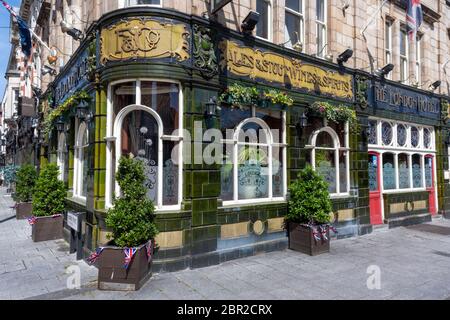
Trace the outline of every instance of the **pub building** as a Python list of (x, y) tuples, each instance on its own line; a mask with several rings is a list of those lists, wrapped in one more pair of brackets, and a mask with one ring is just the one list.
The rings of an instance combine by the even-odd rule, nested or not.
[[(80, 213), (80, 228), (66, 217), (65, 232), (71, 243), (76, 240), (80, 259), (107, 242), (106, 213), (113, 203), (113, 194), (120, 194), (114, 176), (121, 155), (143, 158), (146, 166), (148, 194), (155, 204), (159, 234), (156, 239), (159, 248), (154, 261), (155, 270), (169, 271), (211, 265), (261, 252), (286, 249), (288, 240), (283, 224), (287, 210), (288, 186), (308, 163), (321, 173), (328, 183), (333, 206), (332, 220), (340, 238), (369, 234), (375, 224), (385, 224), (391, 227), (430, 220), (431, 214), (444, 211), (445, 196), (448, 192), (444, 179), (444, 166), (449, 166), (444, 141), (449, 132), (441, 118), (441, 103), (446, 101), (430, 92), (420, 91), (321, 59), (306, 55), (223, 27), (209, 20), (161, 8), (142, 7), (116, 10), (105, 15), (88, 30), (86, 38), (47, 91), (42, 108), (57, 108), (81, 91), (89, 94), (91, 102), (78, 105), (52, 130), (48, 142), (43, 148), (41, 162), (57, 162), (61, 169), (61, 177), (68, 185), (68, 211)], [(253, 106), (240, 109), (216, 102), (221, 93), (235, 83), (265, 91), (273, 88), (287, 93), (294, 101), (293, 106)], [(309, 113), (308, 108), (316, 101), (325, 101), (334, 105), (346, 105), (356, 110), (361, 130), (355, 133), (348, 123), (335, 123)], [(208, 164), (198, 159), (212, 141), (201, 133), (210, 128), (222, 131), (223, 164)], [(262, 132), (251, 144), (260, 148), (265, 155), (252, 164), (239, 162), (242, 152), (251, 143), (242, 134), (226, 135), (229, 130), (252, 129)], [(189, 143), (185, 132), (198, 144)], [(193, 161), (185, 161), (189, 154)]]

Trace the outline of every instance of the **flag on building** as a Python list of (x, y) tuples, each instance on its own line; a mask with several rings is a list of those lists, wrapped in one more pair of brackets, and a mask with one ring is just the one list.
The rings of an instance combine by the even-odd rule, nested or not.
[(7, 3), (3, 0), (0, 0), (5, 8), (16, 18), (18, 25), (20, 38), (20, 42), (22, 51), (26, 57), (29, 57), (31, 54), (32, 43), (30, 30), (25, 20), (24, 20), (14, 12), (13, 8)]
[(423, 15), (422, 6), (420, 2), (420, 0), (407, 0), (407, 14), (406, 18), (407, 24), (407, 31), (410, 37), (410, 39), (414, 39), (416, 35), (419, 28), (423, 21)]

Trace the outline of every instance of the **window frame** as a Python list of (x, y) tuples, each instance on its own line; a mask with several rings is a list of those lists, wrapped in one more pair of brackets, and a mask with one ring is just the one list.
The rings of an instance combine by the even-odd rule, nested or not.
[[(232, 145), (233, 151), (233, 170), (233, 200), (224, 200), (222, 203), (223, 207), (227, 207), (248, 204), (274, 202), (285, 202), (287, 199), (287, 150), (286, 115), (286, 111), (280, 109), (282, 126), (281, 142), (274, 142), (269, 125), (263, 120), (255, 116), (259, 108), (252, 106), (251, 109), (252, 116), (240, 122), (234, 129), (235, 131), (232, 139), (221, 139), (221, 145)], [(255, 145), (267, 147), (268, 151), (268, 197), (264, 198), (244, 199), (239, 199), (238, 172), (239, 167), (238, 156), (239, 147), (245, 145), (251, 145)], [(282, 182), (283, 196), (279, 197), (273, 197), (273, 182), (272, 157), (274, 148), (282, 148), (282, 176), (283, 174)], [(266, 143), (259, 142), (255, 143), (239, 142), (239, 135), (240, 131), (245, 125), (251, 123), (257, 123), (262, 129), (266, 131), (266, 139), (271, 140)]]
[(255, 26), (255, 38), (271, 42), (273, 41), (273, 20), (274, 22), (273, 15), (273, 0), (256, 0), (256, 6), (255, 11), (257, 11), (257, 1), (263, 1), (267, 3), (268, 4), (268, 8), (267, 29), (268, 36), (267, 38), (261, 37), (257, 35), (257, 31), (258, 25)]
[[(379, 155), (379, 160), (381, 164), (381, 171), (379, 185), (380, 183), (380, 192), (383, 194), (391, 194), (411, 192), (422, 191), (426, 191), (425, 172), (425, 157), (432, 155), (434, 162), (437, 154), (436, 147), (436, 133), (433, 127), (419, 124), (374, 117), (370, 117), (369, 121), (377, 121), (377, 132), (378, 144), (368, 144), (368, 151), (376, 153)], [(384, 154), (392, 154), (393, 156), (395, 175), (395, 189), (385, 189), (384, 185), (383, 164)], [(409, 180), (409, 184), (410, 188), (400, 188), (399, 173), (399, 154), (406, 154), (408, 158)], [(418, 155), (421, 157), (422, 183), (422, 187), (414, 187), (413, 176), (413, 155)], [(392, 144), (388, 146), (384, 145), (381, 139), (381, 127), (384, 122), (390, 123), (393, 128), (393, 140)], [(405, 126), (407, 130), (407, 143), (402, 147), (398, 145), (397, 128), (400, 124)], [(411, 128), (416, 127), (419, 131), (419, 143), (418, 147), (413, 147), (411, 141)], [(425, 148), (424, 141), (424, 129), (429, 129), (431, 136), (431, 148)], [(436, 177), (436, 170), (433, 171), (434, 177)]]
[[(316, 1), (316, 11), (315, 15), (316, 35), (316, 44), (317, 48), (316, 52), (316, 56), (320, 58), (324, 58), (327, 54), (328, 48), (327, 49), (328, 41), (327, 33), (328, 31), (327, 25), (328, 13), (328, 1), (326, 0), (319, 0), (324, 2), (324, 21), (320, 21), (318, 18), (318, 15), (317, 0)], [(319, 27), (321, 28), (323, 43), (319, 45)]]
[[(389, 19), (386, 19), (385, 24), (385, 45), (384, 43), (385, 51), (385, 64), (386, 64), (392, 63), (392, 59), (393, 53), (392, 44), (393, 36), (392, 38), (393, 32), (393, 21)], [(387, 76), (388, 79), (392, 79), (392, 73), (389, 73)]]
[(66, 158), (67, 148), (67, 139), (66, 134), (65, 132), (61, 132), (58, 136), (58, 142), (57, 159), (57, 163), (59, 170), (58, 180), (65, 181)]
[(405, 44), (405, 54), (403, 55), (401, 51), (401, 44), (399, 47), (400, 71), (400, 82), (403, 83), (408, 84), (409, 82), (409, 37), (407, 31), (406, 31), (403, 26), (400, 30), (400, 45), (402, 40), (402, 38)]
[[(83, 181), (84, 169), (84, 155), (85, 149), (89, 148), (89, 130), (86, 122), (76, 119), (76, 129), (77, 127), (76, 136), (75, 146), (74, 169), (73, 196), (73, 197), (85, 202), (87, 198), (87, 194), (82, 196), (82, 191), (85, 182)], [(81, 145), (84, 135), (85, 133), (88, 138), (88, 145)]]
[[(286, 13), (290, 13), (290, 14), (294, 15), (300, 19), (300, 23), (298, 32), (299, 39), (297, 40), (300, 41), (303, 45), (303, 47), (301, 52), (304, 52), (305, 47), (304, 43), (305, 35), (305, 1), (303, 0), (297, 0), (297, 1), (301, 2), (301, 6), (299, 6), (299, 7), (301, 11), (299, 12), (286, 6), (285, 7), (285, 16), (284, 23), (285, 29), (286, 27)], [(292, 39), (286, 39), (287, 34), (286, 33), (286, 29), (284, 34), (287, 47), (292, 49), (293, 45), (292, 44)]]
[[(157, 203), (154, 203), (156, 211), (160, 212), (180, 210), (183, 197), (183, 126), (184, 94), (181, 82), (175, 80), (159, 78), (129, 78), (112, 82), (108, 85), (107, 98), (107, 136), (105, 139), (107, 143), (106, 162), (106, 175), (105, 184), (106, 188), (105, 197), (105, 208), (111, 208), (113, 205), (113, 192), (116, 196), (120, 196), (120, 189), (117, 183), (113, 177), (114, 173), (112, 169), (113, 154), (112, 147), (114, 143), (115, 151), (115, 169), (117, 170), (121, 152), (120, 149), (121, 139), (120, 132), (123, 119), (132, 111), (140, 110), (148, 112), (154, 117), (158, 124), (159, 139), (158, 150), (158, 159), (162, 158), (163, 146), (164, 141), (174, 141), (178, 142), (178, 205), (162, 205), (163, 200), (159, 194), (162, 193), (162, 177), (163, 164), (160, 160), (158, 167), (158, 192)], [(161, 119), (158, 113), (149, 106), (142, 105), (141, 82), (152, 82), (176, 84), (179, 91), (178, 95), (179, 105), (178, 118), (179, 128), (174, 131), (179, 135), (165, 135)], [(129, 82), (134, 82), (136, 90), (135, 93), (135, 103), (123, 107), (114, 118), (113, 111), (114, 110), (112, 89), (115, 85)]]
[[(309, 138), (308, 146), (306, 144), (305, 149), (311, 153), (311, 165), (314, 170), (316, 169), (316, 161), (315, 156), (316, 150), (326, 150), (333, 151), (335, 156), (334, 162), (336, 170), (336, 193), (330, 193), (330, 198), (335, 198), (350, 197), (350, 159), (349, 136), (349, 124), (347, 121), (344, 125), (344, 140), (343, 142), (344, 146), (342, 146), (340, 141), (339, 136), (333, 128), (329, 127), (326, 120), (325, 121), (324, 126), (321, 128), (312, 132)], [(347, 190), (341, 192), (340, 179), (340, 173), (339, 162), (340, 152), (344, 152), (346, 167), (346, 184)], [(316, 147), (317, 137), (324, 132), (328, 133), (332, 137), (334, 148), (320, 147)]]
[(417, 34), (416, 39), (415, 65), (416, 82), (418, 86), (421, 84), (422, 80), (422, 36)]
[(159, 0), (160, 3), (158, 4), (129, 4), (130, 0), (119, 0), (119, 8), (137, 7), (163, 7), (163, 0)]

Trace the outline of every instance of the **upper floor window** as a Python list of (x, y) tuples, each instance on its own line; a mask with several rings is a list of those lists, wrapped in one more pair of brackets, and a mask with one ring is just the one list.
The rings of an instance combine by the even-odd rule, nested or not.
[(405, 29), (402, 29), (400, 33), (400, 80), (402, 83), (407, 81), (408, 79), (409, 70), (408, 65), (409, 61), (408, 60), (409, 44), (408, 35)]
[(416, 82), (419, 86), (422, 81), (422, 37), (418, 35), (417, 37), (416, 44), (416, 55), (415, 68)]
[(271, 32), (272, 24), (272, 5), (271, 0), (257, 0), (256, 5), (256, 10), (260, 15), (258, 23), (256, 26), (256, 36), (270, 41), (272, 40)]
[(304, 4), (303, 0), (286, 0), (285, 13), (285, 41), (289, 41), (286, 44), (287, 47), (292, 48), (297, 42), (304, 43)]
[(316, 36), (317, 52), (317, 56), (322, 57), (326, 56), (327, 34), (327, 0), (316, 0)]
[[(392, 62), (392, 34), (393, 24), (391, 20), (387, 20), (385, 24), (385, 64), (393, 63)], [(391, 78), (391, 73), (390, 72), (387, 76), (390, 80)]]
[(144, 5), (161, 6), (162, 4), (162, 0), (125, 0), (125, 6), (129, 6)]

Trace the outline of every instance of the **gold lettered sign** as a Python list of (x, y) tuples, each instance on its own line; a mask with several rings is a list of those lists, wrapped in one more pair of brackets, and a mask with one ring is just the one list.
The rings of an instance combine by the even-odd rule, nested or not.
[(103, 64), (109, 61), (115, 61), (140, 58), (161, 58), (174, 57), (180, 62), (189, 59), (189, 45), (188, 41), (189, 33), (184, 24), (170, 24), (153, 20), (131, 19), (118, 23), (102, 30), (101, 35), (101, 61)]
[(253, 79), (260, 79), (285, 85), (290, 84), (294, 88), (303, 89), (309, 91), (314, 91), (340, 98), (347, 99), (353, 99), (353, 87), (351, 75), (343, 75), (333, 71), (327, 70), (311, 65), (303, 63), (299, 60), (285, 57), (274, 53), (264, 52), (247, 47), (243, 47), (232, 41), (224, 40), (219, 45), (222, 55), (220, 64), (223, 71), (227, 70), (232, 73), (239, 76), (247, 76)]

